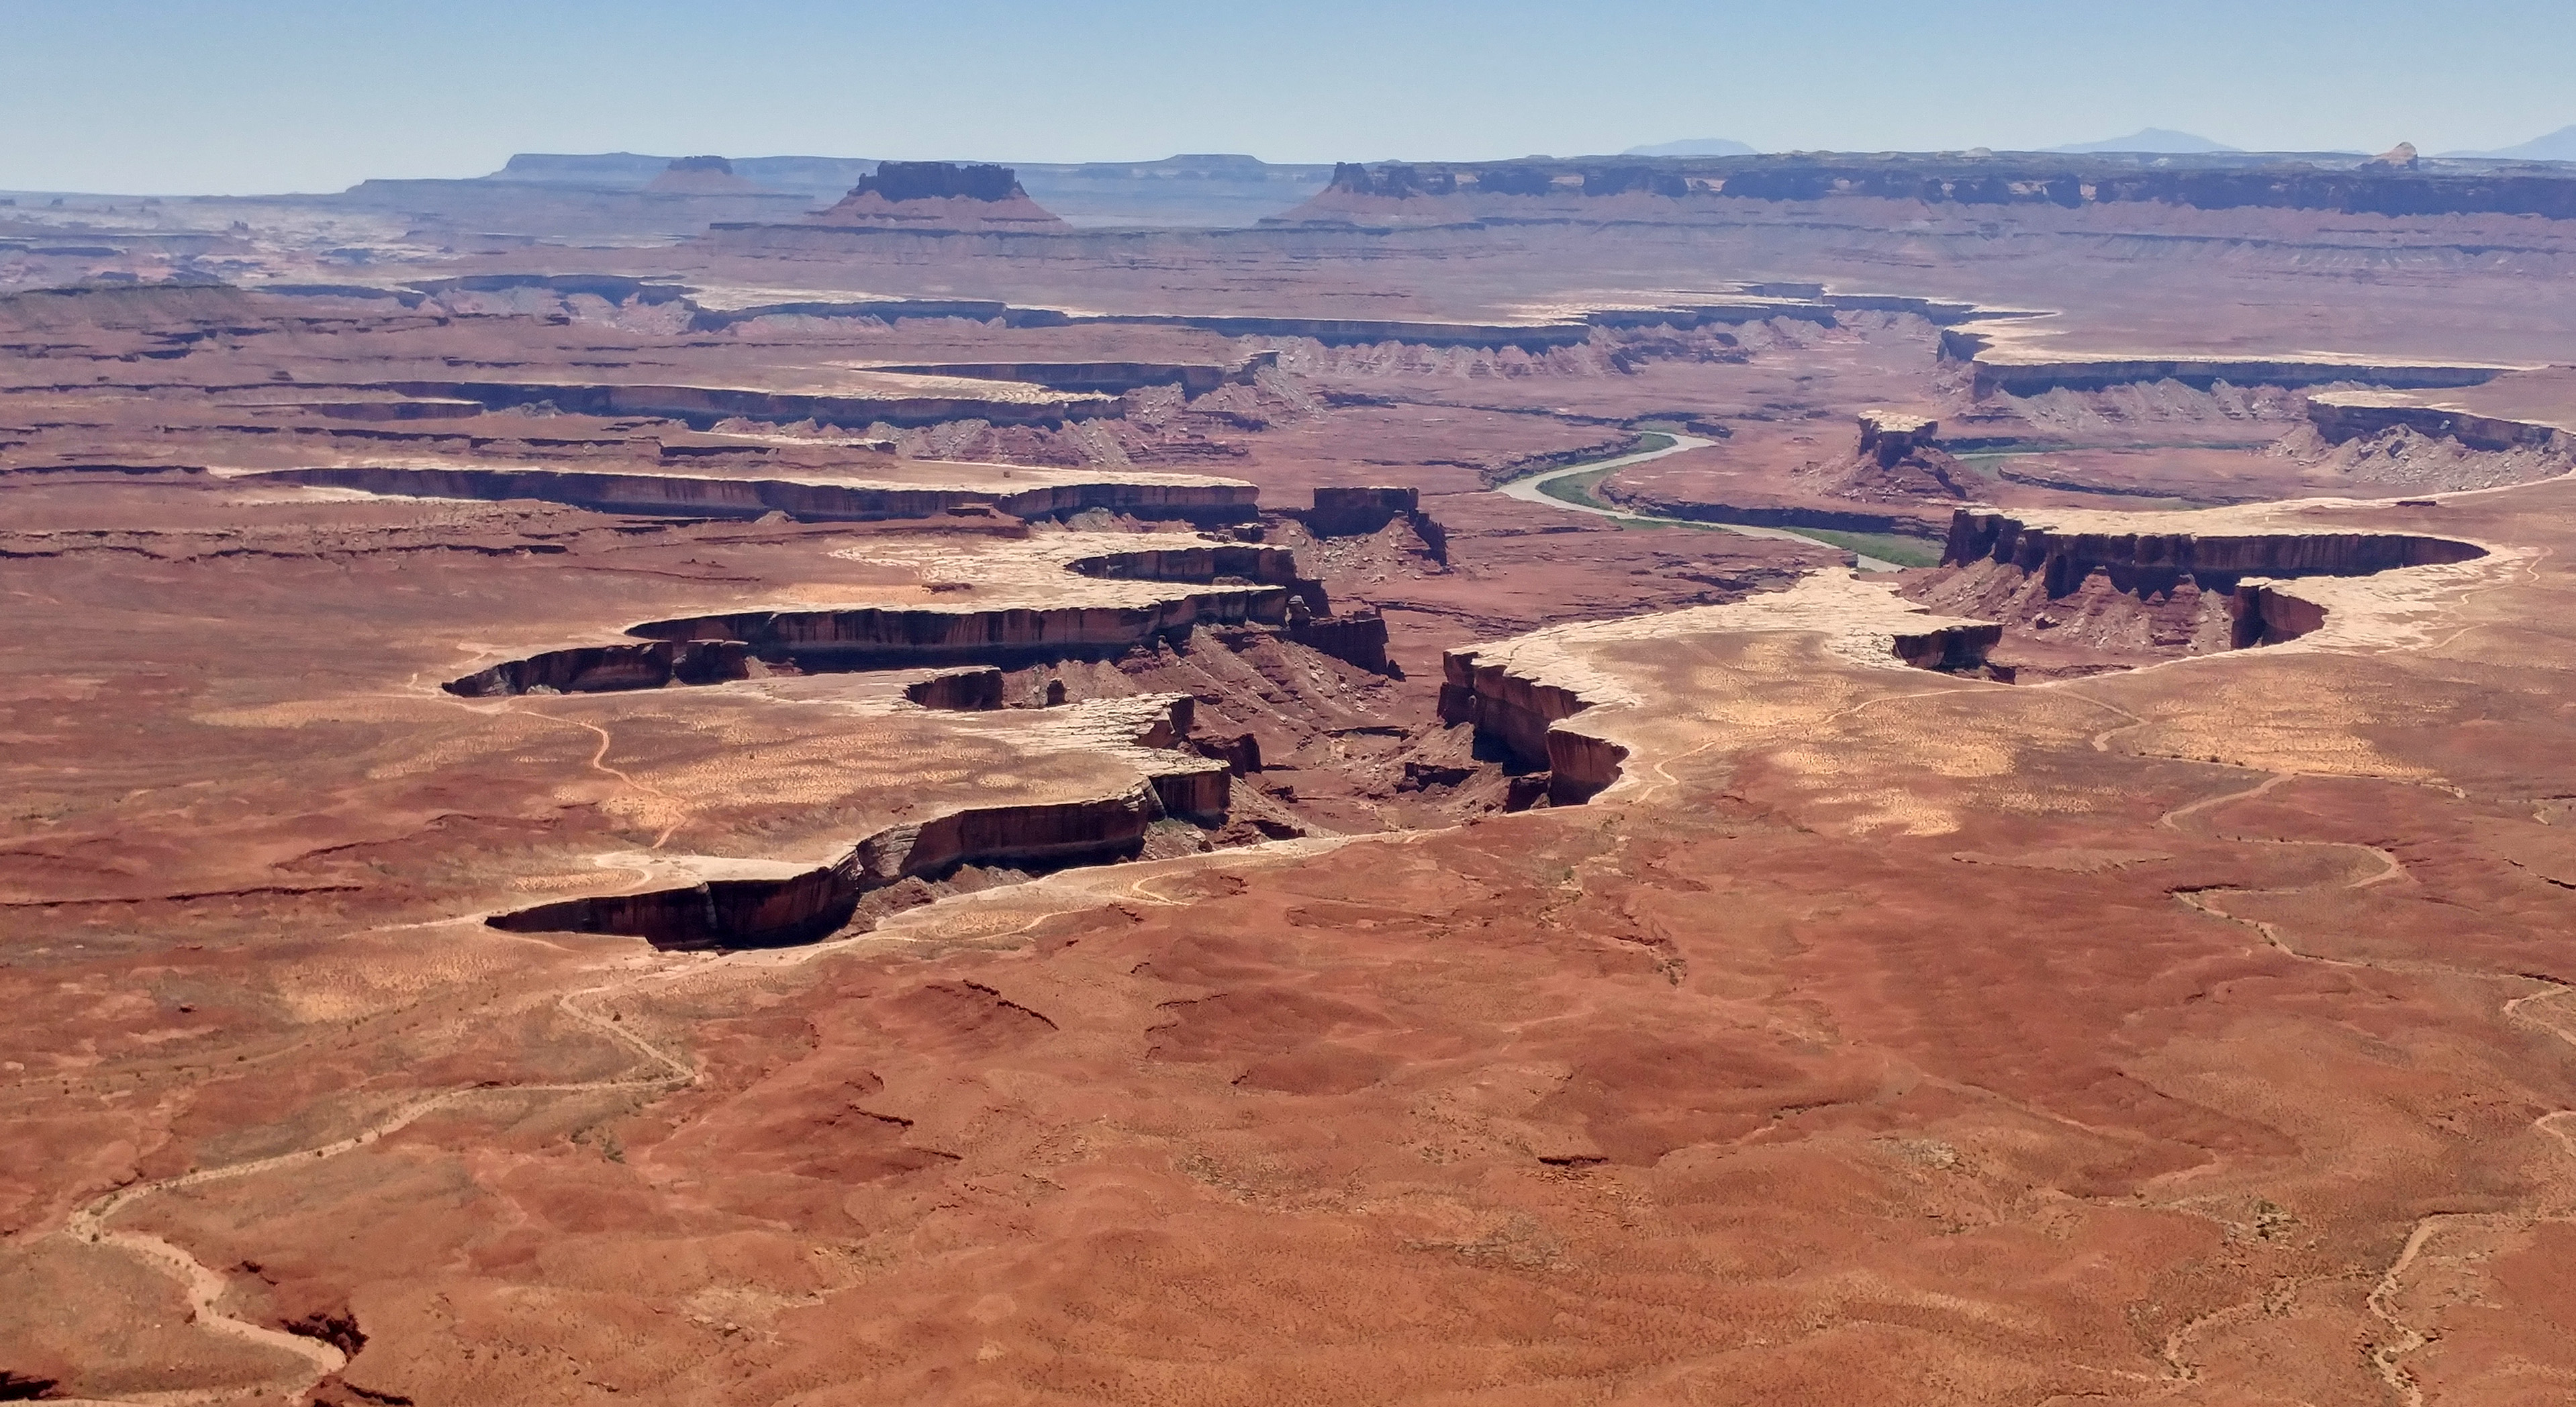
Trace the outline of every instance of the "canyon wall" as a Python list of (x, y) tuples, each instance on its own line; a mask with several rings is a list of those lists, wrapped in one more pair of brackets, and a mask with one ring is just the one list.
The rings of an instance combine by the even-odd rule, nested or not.
[(945, 387), (938, 390), (893, 388), (874, 394), (799, 393), (750, 388), (652, 384), (457, 381), (387, 382), (382, 388), (411, 397), (471, 401), (495, 410), (548, 404), (563, 412), (606, 417), (645, 415), (680, 420), (700, 430), (734, 417), (784, 424), (809, 420), (822, 424), (861, 428), (880, 422), (909, 428), (965, 419), (982, 419), (996, 424), (1059, 427), (1066, 423), (1120, 413), (1115, 395), (1074, 391), (1052, 391), (1023, 386), (1009, 394), (977, 395)]
[(747, 678), (750, 650), (745, 644), (720, 641), (667, 641), (654, 643), (584, 647), (555, 651), (497, 665), (441, 685), (446, 692), (469, 698), (536, 693), (579, 693), (656, 688), (675, 683), (698, 685)]
[(650, 640), (739, 641), (758, 657), (791, 660), (817, 668), (840, 670), (961, 661), (985, 664), (1077, 657), (1106, 657), (1202, 626), (1286, 625), (1290, 591), (1266, 587), (1217, 587), (1144, 606), (1079, 606), (990, 610), (868, 607), (813, 611), (758, 611), (646, 623), (627, 632)]
[(2120, 385), (2171, 380), (2205, 391), (2220, 381), (2232, 385), (2320, 386), (2352, 381), (2397, 388), (2452, 388), (2483, 384), (2509, 369), (2501, 366), (2416, 363), (2360, 359), (2230, 358), (2039, 357), (1995, 348), (1994, 337), (1954, 327), (1943, 331), (1939, 344), (1942, 360), (1972, 366), (1972, 393), (1980, 398), (1997, 393), (2031, 397), (2053, 389), (2098, 390)]
[(617, 512), (753, 518), (775, 511), (808, 521), (867, 521), (933, 517), (952, 510), (981, 504), (1031, 521), (1096, 508), (1152, 519), (1176, 519), (1205, 524), (1238, 523), (1258, 516), (1257, 491), (1250, 485), (1228, 481), (1182, 483), (1114, 480), (1045, 484), (998, 494), (989, 488), (939, 487), (663, 474), (524, 469), (433, 469), (363, 466), (329, 466), (267, 471), (251, 477), (417, 497), (497, 500), (534, 499)]
[(2403, 567), (2474, 560), (2487, 554), (2473, 544), (2419, 534), (2354, 532), (2091, 532), (2038, 525), (1999, 512), (1963, 509), (1954, 515), (1941, 564), (1959, 567), (1982, 560), (2009, 564), (2044, 578), (2051, 596), (2071, 592), (2095, 568), (2105, 569), (2122, 592), (2168, 591), (2188, 575), (2204, 589), (2229, 590), (2241, 576), (2362, 575)]
[(2547, 423), (2482, 415), (2459, 409), (2407, 403), (2363, 393), (2345, 394), (2327, 393), (2309, 398), (2308, 415), (2321, 436), (2331, 443), (2339, 444), (2402, 427), (2433, 438), (2452, 438), (2468, 448), (2500, 452), (2521, 448), (2576, 447), (2576, 435)]

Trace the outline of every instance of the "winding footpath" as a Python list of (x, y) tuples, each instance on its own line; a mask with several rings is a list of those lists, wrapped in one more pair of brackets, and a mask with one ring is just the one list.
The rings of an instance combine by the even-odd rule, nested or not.
[[(1492, 491), (1517, 500), (1647, 526), (1677, 526), (1703, 529), (1718, 528), (1741, 535), (1802, 542), (1839, 552), (1852, 550), (1784, 528), (1720, 523), (1639, 515), (1590, 502), (1578, 502), (1546, 493), (1544, 487), (1559, 480), (1600, 471), (1621, 469), (1686, 451), (1710, 447), (1715, 441), (1693, 436), (1669, 434), (1670, 445), (1546, 471), (1500, 485)], [(1863, 571), (1895, 571), (1901, 565), (1854, 552), (1856, 567)]]

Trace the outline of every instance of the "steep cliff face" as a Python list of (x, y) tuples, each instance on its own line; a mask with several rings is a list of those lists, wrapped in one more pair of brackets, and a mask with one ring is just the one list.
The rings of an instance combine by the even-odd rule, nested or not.
[(1388, 633), (1383, 617), (1372, 609), (1332, 617), (1293, 617), (1286, 633), (1295, 642), (1379, 674), (1393, 674), (1396, 668), (1387, 655)]
[(952, 711), (985, 711), (1004, 707), (1006, 679), (1002, 671), (995, 667), (974, 667), (942, 671), (908, 686), (905, 691), (906, 700), (925, 708)]
[(2051, 594), (2065, 594), (2097, 568), (2108, 571), (2121, 590), (2167, 589), (2184, 575), (2194, 576), (2205, 590), (2242, 576), (2365, 575), (2394, 568), (2474, 560), (2487, 554), (2474, 544), (2420, 534), (2348, 532), (2183, 533), (2085, 532), (2030, 525), (2003, 513), (1961, 509), (1954, 517), (1942, 565), (1961, 566), (1984, 560), (2010, 564), (2044, 579)]
[(1859, 452), (1883, 466), (1891, 466), (1917, 450), (1931, 446), (1939, 433), (1939, 421), (1930, 417), (1900, 411), (1874, 409), (1858, 412)]
[(536, 693), (581, 693), (657, 688), (674, 683), (700, 685), (747, 678), (751, 650), (744, 644), (719, 641), (666, 641), (657, 643), (573, 648), (508, 662), (444, 683), (444, 691), (467, 698)]
[(2298, 597), (2274, 582), (2240, 582), (2230, 599), (2231, 647), (2240, 649), (2291, 640), (2323, 628), (2328, 613), (2322, 604)]
[(2306, 387), (2353, 381), (2400, 388), (2452, 388), (2483, 384), (2508, 370), (2503, 366), (2406, 362), (2365, 358), (2049, 357), (1999, 345), (1995, 335), (1951, 327), (1941, 334), (1940, 356), (1947, 361), (1972, 367), (1972, 394), (1980, 398), (1999, 393), (2028, 397), (2059, 389), (2083, 391), (2170, 380), (2203, 391), (2215, 385)]
[(2576, 436), (2551, 424), (2479, 414), (2465, 410), (2413, 403), (2385, 395), (2329, 392), (2308, 398), (2308, 415), (2322, 438), (2336, 445), (2405, 427), (2428, 437), (2453, 439), (2468, 448), (2500, 452), (2524, 448), (2558, 448), (2576, 451)]
[(947, 362), (873, 366), (880, 371), (1033, 384), (1057, 390), (1115, 396), (1149, 386), (1177, 386), (1190, 398), (1209, 394), (1228, 384), (1249, 384), (1260, 371), (1277, 364), (1278, 352), (1271, 350), (1255, 353), (1235, 364), (1120, 361), (1059, 362)]
[(1306, 580), (1298, 576), (1294, 550), (1278, 547), (1230, 544), (1114, 553), (1076, 559), (1066, 564), (1068, 570), (1093, 579), (1134, 580), (1212, 584), (1227, 579), (1264, 585), (1295, 586)]
[(1150, 782), (1140, 781), (1136, 787), (1116, 796), (1048, 805), (972, 808), (956, 811), (920, 823), (889, 828), (862, 840), (845, 863), (861, 888), (877, 888), (909, 876), (942, 874), (969, 863), (1045, 868), (1124, 857), (1142, 842), (1146, 827), (1163, 813), (1159, 795)]
[(2003, 627), (2000, 623), (1974, 622), (1939, 627), (1926, 632), (1896, 633), (1893, 644), (1895, 654), (1910, 667), (1934, 671), (1955, 672), (1971, 670), (1986, 664), (1988, 652), (2002, 639)]
[(1153, 482), (1150, 477), (1042, 484), (1001, 494), (984, 487), (946, 487), (723, 477), (677, 473), (628, 474), (538, 469), (432, 469), (334, 466), (268, 471), (251, 477), (407, 496), (490, 500), (533, 499), (617, 512), (755, 518), (776, 510), (807, 521), (872, 521), (931, 517), (986, 503), (1002, 513), (1034, 521), (1098, 508), (1139, 517), (1213, 524), (1243, 522), (1258, 515), (1257, 490), (1249, 484), (1220, 480)]
[(663, 949), (688, 950), (785, 945), (819, 939), (848, 921), (863, 891), (841, 867), (828, 865), (781, 878), (722, 879), (628, 895), (573, 899), (488, 917), (488, 926), (512, 932), (581, 932), (640, 937)]
[(2124, 515), (2091, 515), (2070, 526), (2026, 521), (1990, 511), (1962, 510), (1956, 515), (1942, 568), (1915, 577), (1903, 591), (1912, 599), (2002, 622), (2002, 639), (1987, 641), (1998, 676), (2030, 680), (2069, 677), (2296, 639), (2325, 625), (2327, 608), (2298, 585), (2299, 579), (2366, 576), (2395, 569), (2475, 561), (2487, 553), (2475, 544), (2415, 533), (2272, 531), (2129, 532), (2084, 530), (2115, 527)]
[(1142, 607), (1076, 606), (1049, 609), (953, 610), (862, 607), (845, 610), (750, 612), (647, 623), (628, 632), (646, 639), (740, 642), (758, 657), (794, 661), (804, 667), (839, 670), (953, 662), (992, 664), (1072, 657), (1105, 657), (1202, 626), (1287, 624), (1289, 591), (1276, 587), (1215, 587)]
[(574, 931), (639, 936), (662, 948), (695, 949), (761, 947), (814, 941), (848, 923), (865, 895), (909, 879), (940, 881), (969, 864), (1034, 872), (1134, 858), (1154, 822), (1173, 816), (1212, 826), (1223, 824), (1232, 795), (1232, 770), (1191, 747), (1192, 699), (1185, 694), (1123, 700), (1110, 719), (1113, 743), (1132, 729), (1124, 754), (1140, 771), (1135, 783), (1111, 794), (1056, 801), (956, 809), (871, 833), (832, 864), (805, 866), (700, 857), (687, 861), (707, 872), (704, 878), (638, 893), (548, 903), (492, 917), (486, 923), (510, 931)]
[(1564, 687), (1515, 674), (1506, 663), (1480, 660), (1478, 648), (1444, 651), (1442, 686), (1438, 703), (1440, 721), (1446, 724), (1472, 723), (1479, 734), (1497, 741), (1525, 766), (1549, 766), (1548, 732), (1552, 725), (1592, 707), (1591, 701)]

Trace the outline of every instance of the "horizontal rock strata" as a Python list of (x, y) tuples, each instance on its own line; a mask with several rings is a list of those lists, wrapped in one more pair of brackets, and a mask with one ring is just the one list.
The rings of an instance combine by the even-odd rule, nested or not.
[(2203, 589), (2232, 589), (2234, 579), (2245, 576), (2364, 575), (2396, 568), (2474, 560), (2487, 554), (2474, 544), (2420, 534), (2352, 532), (2086, 532), (2028, 523), (2004, 513), (1963, 509), (1955, 513), (1943, 557), (1944, 566), (1962, 566), (1985, 560), (2010, 564), (2043, 577), (2052, 596), (2070, 591), (2095, 569), (2106, 569), (2122, 591), (2168, 590), (2183, 576), (2195, 577)]
[(646, 623), (627, 632), (647, 639), (740, 642), (757, 656), (831, 669), (880, 668), (955, 661), (995, 664), (1084, 656), (1106, 657), (1203, 626), (1286, 625), (1290, 592), (1281, 587), (1218, 587), (1140, 606), (1079, 606), (988, 610), (885, 607), (792, 611), (755, 611)]
[(2087, 356), (2041, 357), (1996, 348), (1986, 335), (1955, 328), (1942, 332), (1939, 354), (1947, 361), (1971, 366), (1974, 395), (1981, 398), (1997, 393), (2031, 397), (2054, 389), (2097, 390), (2123, 385), (2171, 380), (2203, 391), (2220, 382), (2231, 385), (2320, 386), (2353, 381), (2397, 388), (2456, 388), (2486, 383), (2511, 368), (2500, 365), (2411, 363), (2352, 358), (2256, 358)]
[(2484, 415), (2457, 408), (2412, 403), (2368, 393), (2324, 393), (2308, 399), (2308, 415), (2322, 438), (2338, 444), (2404, 427), (2431, 438), (2451, 438), (2468, 448), (2500, 452), (2521, 448), (2576, 448), (2576, 434), (2549, 423)]
[(777, 423), (806, 422), (860, 428), (881, 422), (901, 426), (926, 426), (963, 419), (982, 419), (996, 424), (1058, 427), (1065, 423), (1118, 413), (1114, 393), (1047, 389), (1021, 385), (1009, 394), (980, 395), (968, 386), (890, 387), (870, 393), (824, 393), (693, 385), (556, 382), (386, 382), (387, 389), (409, 396), (473, 402), (494, 410), (548, 404), (568, 413), (608, 417), (646, 415), (681, 420), (703, 430), (723, 420), (741, 418)]

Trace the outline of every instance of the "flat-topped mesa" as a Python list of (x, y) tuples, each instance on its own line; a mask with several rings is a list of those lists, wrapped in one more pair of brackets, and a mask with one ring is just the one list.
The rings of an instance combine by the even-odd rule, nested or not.
[(930, 231), (1017, 230), (1058, 233), (1071, 227), (1029, 197), (1011, 167), (935, 162), (888, 161), (860, 181), (835, 205), (810, 217), (812, 224), (848, 227), (918, 228)]
[(1373, 169), (1362, 163), (1336, 163), (1327, 191), (1359, 196), (1375, 196), (1401, 199), (1418, 196), (1454, 194), (1458, 188), (1457, 177), (1445, 167), (1419, 168), (1409, 164), (1387, 163)]
[(935, 161), (885, 161), (872, 173), (856, 183), (849, 194), (854, 197), (873, 193), (893, 202), (956, 198), (993, 202), (1027, 198), (1014, 169), (994, 164), (967, 165)]
[(713, 195), (764, 193), (761, 187), (737, 174), (728, 158), (715, 155), (676, 158), (643, 189), (649, 194)]
[(1872, 409), (1858, 412), (1859, 450), (1862, 455), (1873, 458), (1883, 467), (1891, 467), (1918, 449), (1932, 446), (1938, 433), (1940, 423), (1933, 418), (1902, 411)]
[(1419, 508), (1419, 489), (1407, 486), (1344, 486), (1315, 488), (1310, 510), (1288, 512), (1317, 537), (1365, 536), (1379, 532), (1400, 519), (1410, 526), (1432, 558), (1445, 566), (1448, 560), (1446, 529)]

